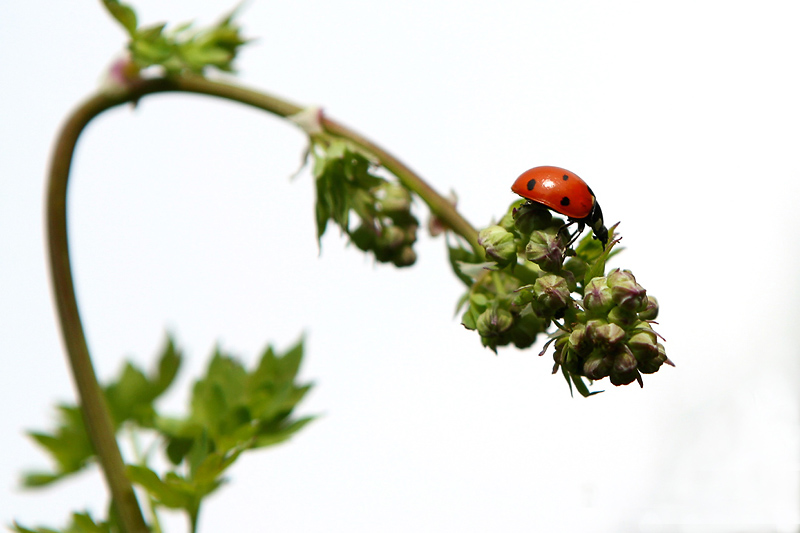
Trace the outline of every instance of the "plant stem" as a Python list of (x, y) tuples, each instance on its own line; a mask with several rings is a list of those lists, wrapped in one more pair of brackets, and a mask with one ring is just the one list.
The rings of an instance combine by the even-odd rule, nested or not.
[[(51, 276), (60, 326), (88, 435), (101, 466), (123, 529), (128, 533), (143, 533), (148, 531), (132, 485), (125, 472), (125, 466), (115, 436), (114, 426), (92, 364), (77, 305), (69, 255), (67, 227), (67, 191), (71, 163), (79, 136), (92, 119), (108, 109), (127, 103), (136, 103), (145, 95), (163, 92), (185, 92), (203, 94), (239, 102), (285, 118), (298, 113), (304, 109), (287, 101), (262, 93), (192, 75), (144, 80), (117, 94), (103, 93), (91, 97), (75, 110), (61, 129), (51, 161), (46, 203), (47, 233)], [(479, 255), (484, 254), (477, 242), (477, 232), (456, 210), (449, 201), (440, 195), (406, 165), (378, 145), (333, 120), (322, 118), (322, 125), (328, 133), (347, 139), (376, 156), (381, 164), (398, 178), (402, 184), (419, 196), (443, 223), (466, 240)]]
[(125, 472), (125, 468), (115, 436), (114, 426), (90, 358), (76, 300), (68, 250), (66, 200), (69, 172), (76, 143), (80, 134), (91, 119), (111, 107), (123, 102), (103, 96), (97, 96), (88, 100), (75, 111), (64, 125), (58, 138), (51, 164), (46, 203), (47, 231), (51, 275), (54, 289), (57, 310), (66, 349), (88, 435), (101, 466), (123, 529), (128, 533), (144, 533), (148, 531), (132, 486)]

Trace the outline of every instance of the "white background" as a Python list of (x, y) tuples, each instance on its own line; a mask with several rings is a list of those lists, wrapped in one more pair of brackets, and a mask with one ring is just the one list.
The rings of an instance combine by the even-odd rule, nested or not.
[[(307, 171), (291, 183), (305, 145), (303, 135), (282, 121), (244, 107), (196, 96), (160, 95), (108, 113), (92, 123), (79, 143), (70, 192), (70, 232), (79, 301), (98, 373), (113, 377), (127, 356), (148, 367), (170, 330), (188, 355), (178, 386), (163, 403), (166, 411), (182, 410), (191, 378), (199, 374), (216, 342), (252, 363), (268, 340), (283, 349), (307, 332), (307, 357), (302, 376), (317, 383), (300, 412), (324, 414), (286, 445), (245, 456), (201, 513), (201, 531), (692, 531), (798, 531), (798, 247), (800, 81), (798, 3), (716, 1), (636, 2), (252, 1), (241, 16), (247, 35), (259, 38), (240, 54), (240, 81), (304, 104), (315, 104), (397, 154), (441, 192), (457, 191), (460, 209), (476, 227), (501, 215), (514, 198), (508, 187), (520, 172), (541, 164), (564, 165), (590, 182), (610, 223), (619, 221), (626, 251), (611, 265), (630, 269), (662, 306), (658, 329), (676, 366), (645, 377), (645, 388), (601, 385), (607, 392), (589, 399), (571, 398), (562, 377), (550, 375), (552, 359), (534, 349), (489, 351), (452, 316), (462, 288), (449, 271), (443, 240), (421, 236), (418, 265), (405, 271), (375, 264), (331, 230), (318, 255), (313, 220), (313, 188)], [(104, 69), (123, 46), (124, 34), (96, 2), (33, 1), (0, 3), (0, 330), (3, 370), (0, 374), (0, 522), (62, 525), (73, 508), (104, 514), (105, 490), (95, 469), (47, 491), (23, 492), (16, 482), (21, 471), (49, 465), (23, 430), (51, 428), (54, 402), (74, 400), (45, 271), (42, 204), (44, 178), (54, 135), (69, 110), (95, 89)], [(138, 0), (140, 21), (215, 21), (232, 3)], [(186, 531), (182, 517), (166, 518), (169, 531)]]

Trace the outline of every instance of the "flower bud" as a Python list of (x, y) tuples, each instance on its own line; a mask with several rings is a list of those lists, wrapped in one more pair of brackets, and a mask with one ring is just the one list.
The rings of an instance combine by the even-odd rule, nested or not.
[(513, 317), (509, 312), (504, 309), (491, 307), (485, 311), (478, 317), (477, 324), (477, 329), (481, 337), (496, 337), (508, 331), (513, 325)]
[(639, 375), (637, 370), (637, 361), (629, 349), (622, 349), (614, 357), (613, 365), (610, 374), (610, 379), (613, 385), (627, 385), (636, 379)]
[(611, 291), (607, 283), (607, 278), (603, 277), (598, 277), (590, 280), (586, 286), (584, 292), (583, 304), (587, 312), (595, 316), (601, 316), (607, 313), (614, 304)]
[(613, 347), (615, 346), (625, 339), (625, 331), (616, 324), (610, 323), (601, 323), (602, 321), (598, 320), (594, 320), (590, 330), (590, 335), (594, 343), (606, 347)]
[(612, 366), (613, 358), (605, 357), (600, 353), (589, 358), (584, 362), (583, 369), (583, 375), (593, 380), (598, 380), (608, 376)]
[(529, 235), (536, 230), (541, 230), (549, 227), (552, 219), (552, 214), (549, 210), (533, 204), (527, 203), (513, 210), (513, 215), (516, 227), (519, 232), (524, 235)]
[(382, 248), (391, 249), (397, 249), (406, 242), (406, 233), (400, 228), (394, 225), (390, 225), (384, 227), (378, 238), (377, 246)]
[(587, 328), (582, 324), (578, 324), (569, 335), (569, 343), (573, 350), (580, 356), (588, 355), (592, 350), (592, 343), (589, 336), (587, 333)]
[(479, 233), (478, 240), (479, 244), (485, 248), (487, 256), (497, 262), (499, 265), (504, 266), (509, 264), (516, 259), (516, 245), (513, 234), (507, 231), (500, 226), (494, 225), (484, 229)]
[(608, 285), (611, 289), (612, 297), (615, 303), (626, 310), (635, 311), (639, 311), (644, 310), (647, 304), (646, 290), (637, 283), (633, 275), (630, 271), (616, 269), (609, 274), (608, 279)]
[(570, 293), (566, 280), (562, 277), (550, 274), (541, 277), (536, 280), (534, 284), (534, 294), (536, 298), (537, 308), (547, 315), (551, 315), (563, 309), (567, 306), (567, 302), (571, 300)]
[(637, 315), (634, 311), (629, 311), (619, 306), (615, 306), (608, 312), (608, 320), (613, 323), (623, 328), (628, 329), (635, 324), (639, 320)]
[(538, 334), (543, 333), (546, 328), (546, 322), (530, 311), (520, 315), (510, 333), (511, 340), (517, 348), (526, 348), (531, 346), (535, 341)]
[(416, 253), (411, 246), (403, 246), (394, 256), (392, 259), (393, 264), (398, 267), (403, 267), (412, 266), (415, 262), (417, 257)]
[(514, 293), (511, 303), (513, 309), (520, 310), (532, 302), (535, 298), (534, 289), (534, 285), (526, 285), (518, 288)]
[(657, 318), (659, 310), (659, 306), (657, 301), (655, 297), (651, 296), (647, 296), (647, 302), (644, 310), (639, 312), (638, 316), (640, 320), (654, 320)]
[(561, 268), (564, 256), (563, 242), (558, 235), (551, 232), (537, 230), (532, 233), (525, 250), (525, 257), (530, 261), (535, 263), (543, 270), (549, 272), (558, 272)]
[(378, 204), (383, 212), (389, 215), (399, 213), (404, 213), (410, 211), (411, 205), (411, 196), (408, 190), (399, 184), (386, 182), (382, 188), (383, 196), (378, 200)]
[(655, 333), (652, 331), (640, 331), (636, 333), (627, 341), (627, 345), (638, 361), (648, 361), (658, 356), (658, 345)]

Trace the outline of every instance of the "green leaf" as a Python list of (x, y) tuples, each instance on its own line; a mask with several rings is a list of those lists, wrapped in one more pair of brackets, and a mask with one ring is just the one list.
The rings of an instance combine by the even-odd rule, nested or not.
[(116, 0), (103, 0), (103, 3), (108, 12), (124, 27), (128, 34), (132, 36), (136, 33), (137, 25), (137, 17), (135, 12), (131, 7)]
[(157, 473), (146, 467), (134, 465), (128, 465), (127, 472), (131, 481), (139, 485), (161, 504), (169, 508), (190, 510), (194, 508), (196, 501), (191, 485), (175, 474), (168, 474), (163, 481)]
[(52, 434), (40, 432), (29, 432), (28, 435), (47, 451), (56, 464), (53, 472), (35, 472), (25, 474), (22, 481), (24, 487), (40, 487), (59, 480), (68, 475), (78, 471), (87, 465), (93, 455), (93, 451), (86, 432), (82, 416), (77, 406), (61, 405), (58, 408), (58, 421), (57, 428)]
[(19, 533), (112, 533), (112, 528), (109, 522), (95, 522), (93, 518), (87, 513), (73, 513), (72, 518), (72, 523), (64, 529), (58, 530), (49, 528), (39, 527), (35, 529), (30, 529), (22, 526), (15, 521), (13, 530)]
[(155, 414), (154, 403), (169, 387), (173, 382), (180, 366), (181, 358), (180, 354), (176, 349), (173, 340), (168, 337), (157, 366), (157, 370), (149, 377), (131, 363), (126, 363), (119, 377), (105, 388), (106, 398), (114, 420), (118, 426), (128, 420), (136, 420), (141, 426), (152, 427)]

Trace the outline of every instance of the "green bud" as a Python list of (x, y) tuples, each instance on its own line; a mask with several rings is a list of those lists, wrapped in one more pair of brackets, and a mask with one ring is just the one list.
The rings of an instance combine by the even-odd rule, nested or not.
[(351, 240), (361, 251), (368, 251), (374, 249), (377, 236), (375, 230), (371, 227), (363, 224), (348, 234)]
[(514, 321), (511, 313), (503, 309), (492, 307), (483, 312), (478, 318), (477, 323), (477, 329), (481, 337), (496, 337), (508, 331), (513, 325)]
[(550, 274), (541, 277), (536, 280), (534, 284), (534, 294), (536, 298), (537, 308), (542, 311), (547, 315), (552, 315), (566, 307), (568, 302), (571, 301), (570, 292), (565, 279), (559, 276)]
[(607, 278), (603, 277), (598, 277), (590, 280), (586, 286), (584, 292), (583, 304), (588, 314), (596, 316), (601, 316), (606, 314), (614, 304), (611, 291), (607, 283)]
[(393, 256), (392, 262), (395, 266), (399, 267), (403, 267), (412, 266), (415, 262), (417, 257), (416, 253), (411, 246), (404, 246)]
[(399, 213), (404, 213), (410, 211), (411, 205), (411, 196), (408, 190), (399, 184), (393, 183), (386, 183), (381, 189), (383, 193), (382, 197), (378, 200), (378, 204), (383, 212), (389, 215)]
[(530, 261), (535, 263), (543, 270), (549, 272), (557, 272), (561, 269), (564, 256), (563, 242), (558, 234), (548, 231), (537, 230), (532, 233), (525, 250), (525, 257)]
[(608, 285), (611, 289), (612, 297), (615, 303), (625, 309), (632, 311), (640, 311), (644, 310), (647, 304), (647, 298), (645, 289), (637, 283), (633, 275), (630, 271), (617, 269), (608, 274)]
[(391, 249), (397, 249), (406, 242), (406, 235), (402, 228), (392, 225), (384, 227), (378, 238), (377, 246), (382, 248)]
[(500, 226), (494, 225), (484, 229), (479, 233), (478, 240), (479, 244), (485, 248), (487, 256), (496, 261), (499, 265), (503, 266), (507, 265), (516, 260), (516, 245), (513, 234), (507, 231)]
[(538, 334), (543, 333), (546, 328), (547, 323), (532, 312), (528, 311), (519, 315), (515, 324), (510, 332), (511, 340), (517, 348), (523, 349), (531, 346), (535, 341)]
[(628, 329), (632, 326), (639, 320), (637, 315), (634, 311), (629, 311), (619, 306), (614, 306), (608, 314), (608, 320), (613, 323), (623, 328)]
[(532, 302), (535, 298), (534, 289), (534, 285), (525, 285), (515, 290), (512, 298), (511, 305), (513, 309), (518, 310), (522, 309)]
[(519, 232), (524, 235), (530, 235), (533, 231), (545, 229), (550, 226), (552, 218), (552, 214), (549, 210), (533, 204), (527, 203), (512, 211), (516, 227)]
[(657, 318), (659, 310), (659, 306), (657, 301), (655, 297), (647, 295), (647, 302), (644, 310), (639, 312), (639, 319), (644, 320), (654, 320)]
[(498, 223), (499, 226), (508, 231), (511, 232), (515, 231), (516, 229), (513, 212), (509, 210), (501, 219)]

